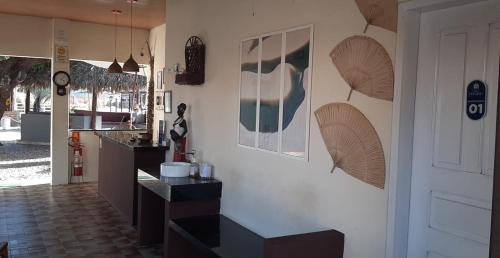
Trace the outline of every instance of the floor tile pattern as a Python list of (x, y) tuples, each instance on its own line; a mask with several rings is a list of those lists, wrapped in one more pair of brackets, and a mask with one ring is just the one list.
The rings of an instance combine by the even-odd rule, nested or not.
[(0, 242), (9, 241), (10, 258), (47, 258), (86, 257), (99, 258), (128, 257), (146, 257), (151, 258), (162, 257), (161, 246), (139, 246), (136, 231), (123, 220), (117, 211), (108, 204), (97, 192), (97, 184), (81, 184), (60, 186), (40, 185), (0, 189)]

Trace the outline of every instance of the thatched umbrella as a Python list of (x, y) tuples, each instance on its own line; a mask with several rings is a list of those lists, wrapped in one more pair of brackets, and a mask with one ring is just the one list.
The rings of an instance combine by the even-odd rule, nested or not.
[(17, 57), (7, 57), (3, 56), (0, 60), (0, 119), (7, 108), (7, 101), (15, 87), (20, 86), (24, 88), (27, 92), (27, 108), (29, 108), (29, 91), (35, 88), (46, 88), (50, 87), (50, 59)]
[(148, 79), (144, 76), (126, 73), (116, 74), (108, 73), (107, 69), (93, 65), (83, 61), (70, 61), (71, 87), (72, 90), (79, 90), (83, 89), (88, 91), (92, 91), (92, 128), (95, 128), (95, 121), (97, 105), (97, 100), (98, 94), (104, 91), (114, 92), (129, 91), (134, 88), (134, 85), (139, 88), (145, 88)]

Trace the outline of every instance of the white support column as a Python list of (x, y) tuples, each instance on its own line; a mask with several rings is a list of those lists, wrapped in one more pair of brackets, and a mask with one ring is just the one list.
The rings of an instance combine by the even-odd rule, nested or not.
[[(69, 103), (69, 85), (67, 88), (67, 95), (63, 96), (57, 95), (57, 86), (52, 82), (52, 97), (51, 120), (51, 161), (52, 183), (53, 185), (62, 184), (67, 184), (69, 179), (68, 151)], [(69, 60), (65, 62), (57, 59), (58, 56), (56, 48), (60, 46), (66, 47), (69, 45), (68, 41), (69, 33), (70, 21), (63, 19), (53, 19), (52, 42), (52, 75), (56, 72), (61, 71), (65, 71), (69, 73)]]

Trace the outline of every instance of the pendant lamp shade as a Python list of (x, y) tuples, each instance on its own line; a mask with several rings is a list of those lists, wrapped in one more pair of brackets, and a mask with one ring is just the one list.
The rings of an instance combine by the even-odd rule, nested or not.
[(108, 68), (108, 72), (111, 73), (123, 73), (122, 67), (118, 64), (116, 56), (117, 56), (116, 51), (117, 53), (117, 15), (121, 14), (121, 11), (119, 10), (112, 10), (112, 12), (114, 16), (114, 28), (115, 26), (114, 37), (115, 43), (114, 48), (115, 46), (114, 52), (115, 50), (115, 56), (114, 61)]
[(139, 67), (138, 63), (134, 60), (132, 53), (133, 49), (132, 45), (133, 39), (133, 26), (132, 28), (133, 22), (133, 3), (137, 2), (137, 0), (129, 0), (130, 2), (130, 10), (131, 14), (130, 19), (130, 39), (131, 53), (129, 58), (125, 63), (123, 67), (123, 71), (130, 72), (139, 72)]
[(124, 63), (123, 70), (123, 71), (130, 72), (139, 72), (139, 66), (137, 62), (136, 62), (131, 54), (128, 60)]
[(117, 61), (117, 59), (115, 58), (113, 63), (108, 67), (108, 72), (111, 73), (123, 73), (122, 67), (121, 67)]

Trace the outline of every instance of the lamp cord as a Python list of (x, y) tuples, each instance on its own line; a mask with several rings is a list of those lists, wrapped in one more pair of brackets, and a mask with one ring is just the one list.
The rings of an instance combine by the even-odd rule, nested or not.
[(117, 13), (115, 13), (114, 16), (114, 24), (115, 28), (114, 32), (115, 36), (114, 34), (115, 48), (114, 50), (115, 54), (115, 60), (117, 56)]
[(132, 24), (133, 8), (132, 5), (133, 7), (133, 1), (135, 0), (130, 0), (130, 8), (131, 12), (130, 21), (131, 37), (130, 39), (131, 45), (131, 56), (132, 54), (133, 47), (132, 45), (133, 39), (132, 41), (133, 37)]

